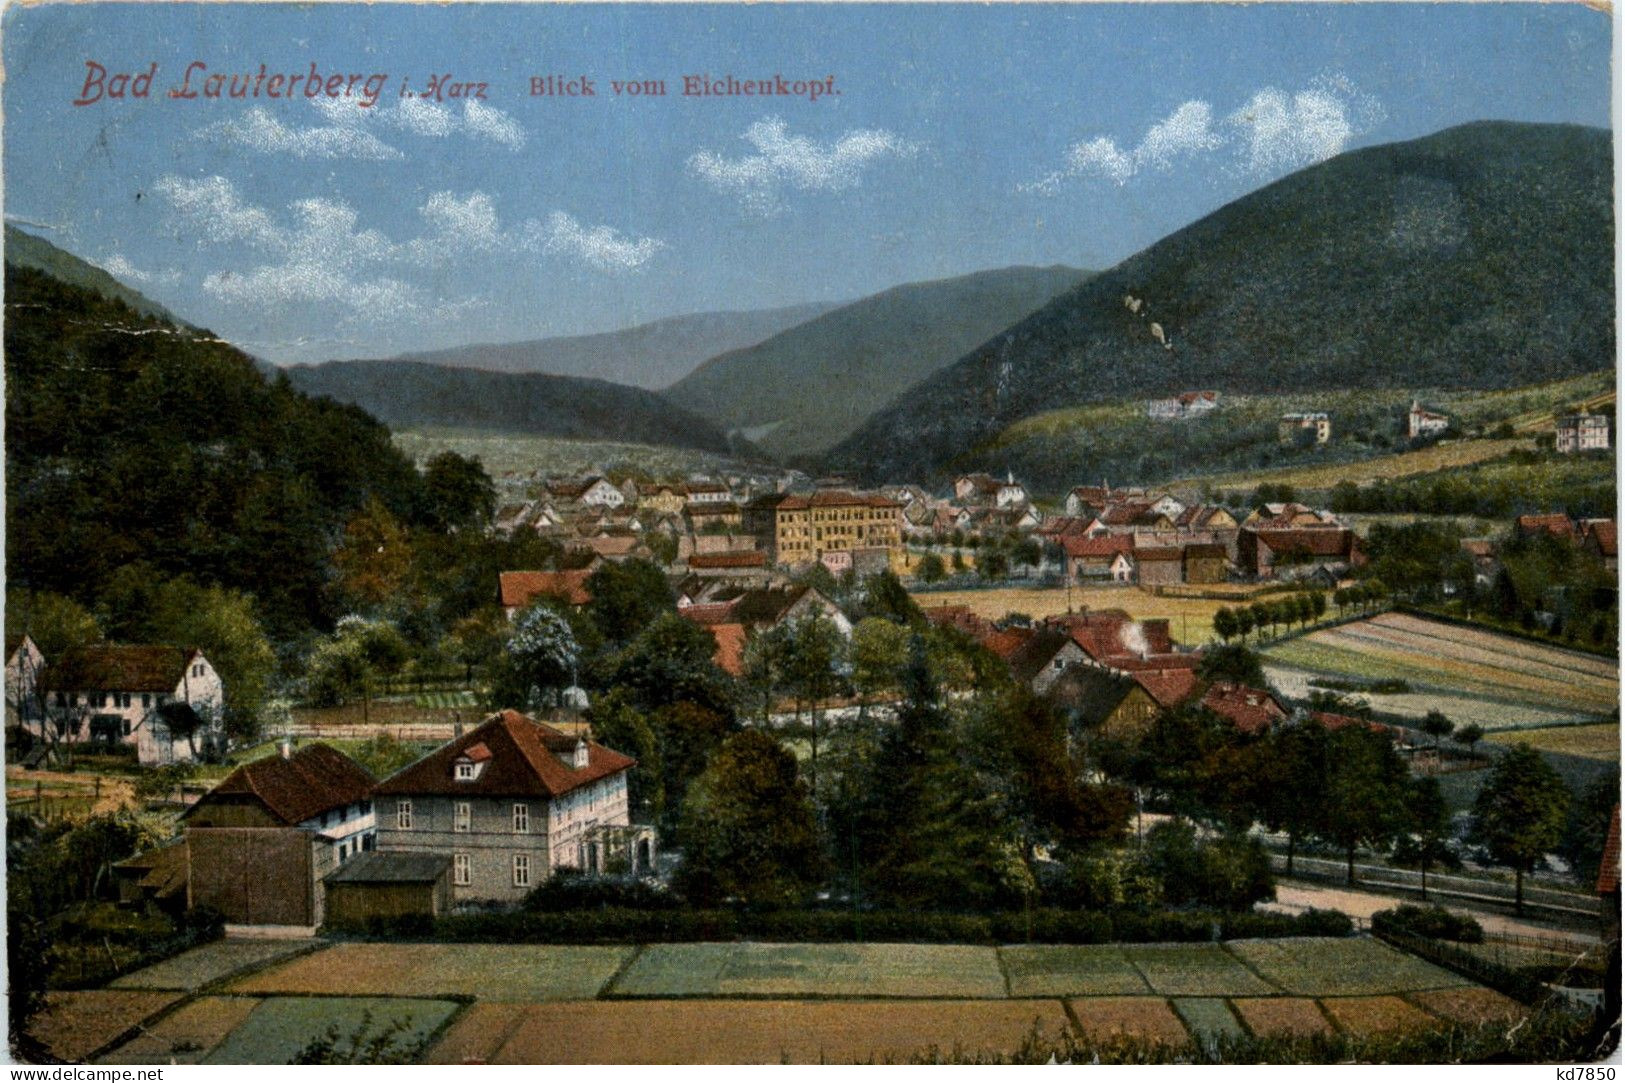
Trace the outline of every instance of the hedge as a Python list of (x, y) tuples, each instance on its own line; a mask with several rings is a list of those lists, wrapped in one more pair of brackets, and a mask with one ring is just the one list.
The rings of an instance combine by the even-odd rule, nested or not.
[(536, 943), (574, 944), (721, 941), (755, 939), (788, 942), (909, 942), (979, 944), (1020, 943), (1196, 942), (1229, 939), (1351, 935), (1353, 923), (1341, 912), (1312, 910), (1300, 915), (1204, 911), (1116, 912), (1040, 909), (982, 914), (960, 914), (911, 911), (671, 909), (653, 910), (606, 908), (576, 911), (493, 911), (453, 914), (434, 919), (419, 915), (327, 926), (329, 935), (441, 942)]
[(1466, 943), (1482, 943), (1484, 938), (1482, 927), (1473, 917), (1455, 915), (1439, 906), (1423, 907), (1410, 904), (1404, 904), (1396, 908), (1377, 912), (1371, 917), (1371, 929), (1377, 934), (1394, 931), (1428, 938)]

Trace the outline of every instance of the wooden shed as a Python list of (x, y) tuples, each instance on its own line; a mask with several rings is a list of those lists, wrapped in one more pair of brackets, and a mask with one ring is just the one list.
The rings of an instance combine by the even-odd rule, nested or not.
[(360, 923), (372, 918), (389, 918), (409, 915), (438, 916), (449, 908), (451, 897), (450, 881), (451, 855), (370, 851), (361, 854), (324, 877), (326, 904), (325, 918), (328, 923), (349, 924)]

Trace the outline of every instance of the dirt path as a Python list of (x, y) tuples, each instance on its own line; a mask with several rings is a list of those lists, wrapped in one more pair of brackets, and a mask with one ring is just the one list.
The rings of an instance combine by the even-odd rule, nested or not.
[[(1337, 909), (1354, 918), (1367, 922), (1375, 912), (1406, 903), (1418, 904), (1419, 900), (1412, 896), (1398, 896), (1292, 881), (1280, 881), (1277, 885), (1277, 898), (1274, 904), (1265, 904), (1259, 908), (1295, 914), (1310, 908)], [(1566, 939), (1594, 942), (1600, 938), (1596, 930), (1542, 924), (1493, 913), (1487, 913), (1452, 904), (1445, 907), (1452, 912), (1474, 917), (1487, 933), (1541, 937), (1560, 937)]]

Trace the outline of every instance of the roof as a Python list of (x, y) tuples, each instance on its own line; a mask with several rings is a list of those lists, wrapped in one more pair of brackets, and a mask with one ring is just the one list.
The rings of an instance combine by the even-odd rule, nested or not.
[(1287, 712), (1268, 691), (1235, 684), (1219, 683), (1209, 688), (1201, 701), (1203, 706), (1230, 722), (1238, 731), (1251, 736), (1259, 735), (1266, 731), (1277, 721), (1286, 717)]
[(1182, 550), (1177, 547), (1142, 547), (1134, 550), (1134, 557), (1139, 563), (1158, 562), (1179, 562), (1183, 560), (1184, 555)]
[(1072, 712), (1075, 721), (1086, 726), (1100, 725), (1136, 690), (1144, 691), (1134, 680), (1102, 669), (1081, 665), (1067, 668), (1051, 685), (1046, 695)]
[(678, 608), (679, 615), (696, 624), (707, 626), (731, 622), (734, 614), (734, 602), (721, 602), (698, 603)]
[(1620, 806), (1616, 803), (1613, 812), (1601, 859), (1596, 887), (1597, 894), (1601, 895), (1617, 893), (1620, 888), (1620, 857), (1621, 841)]
[(1175, 706), (1190, 698), (1196, 689), (1198, 682), (1194, 669), (1189, 668), (1169, 668), (1151, 670), (1131, 671), (1129, 675), (1163, 708)]
[(1336, 713), (1311, 711), (1309, 717), (1329, 731), (1335, 731), (1351, 726), (1364, 726), (1375, 732), (1389, 734), (1393, 732), (1390, 726), (1369, 720)]
[(451, 854), (386, 852), (373, 850), (360, 853), (322, 878), (326, 884), (348, 883), (433, 883), (446, 873), (452, 862)]
[(44, 688), (67, 690), (92, 689), (110, 691), (154, 692), (172, 692), (186, 673), (189, 662), (200, 653), (194, 648), (146, 645), (94, 645), (71, 649), (45, 669), (42, 680)]
[(706, 626), (717, 644), (713, 659), (717, 666), (732, 677), (740, 677), (744, 671), (744, 652), (748, 637), (746, 628), (741, 623), (712, 623)]
[(1543, 531), (1562, 537), (1568, 537), (1574, 533), (1574, 524), (1564, 513), (1538, 515), (1520, 515), (1516, 521), (1517, 530), (1524, 533), (1535, 533)]
[(1586, 532), (1587, 540), (1596, 547), (1600, 555), (1606, 557), (1617, 556), (1617, 528), (1614, 520), (1596, 520), (1588, 523)]
[[(379, 796), (448, 795), (555, 797), (635, 766), (635, 759), (593, 742), (588, 742), (588, 765), (580, 770), (569, 766), (559, 757), (572, 753), (577, 742), (560, 731), (513, 710), (503, 710), (485, 722), (379, 783), (374, 792)], [(485, 744), (493, 757), (475, 780), (458, 781), (454, 778), (453, 763), (478, 744)]]
[(188, 853), (184, 836), (178, 836), (170, 841), (114, 864), (116, 870), (129, 870), (136, 883), (159, 899), (183, 895), (187, 886), (189, 871)]
[(567, 571), (515, 571), (499, 573), (499, 592), (501, 606), (520, 608), (527, 606), (538, 598), (551, 597), (562, 599), (571, 605), (586, 605), (592, 598), (585, 585), (591, 573), (587, 568)]
[(691, 568), (717, 569), (722, 568), (746, 568), (765, 567), (767, 563), (766, 553), (759, 550), (744, 550), (731, 552), (694, 554), (689, 557), (688, 563)]
[(703, 517), (714, 515), (734, 515), (740, 513), (740, 506), (732, 500), (690, 504), (684, 511), (691, 518)]
[(1013, 627), (1002, 629), (995, 629), (984, 636), (981, 641), (984, 647), (1008, 663), (1014, 655), (1034, 634), (1031, 628)]
[(1133, 538), (1125, 535), (1086, 537), (1065, 536), (1060, 540), (1067, 557), (1075, 559), (1108, 559), (1120, 553), (1130, 552), (1133, 547)]
[(239, 767), (206, 794), (184, 814), (183, 819), (223, 798), (252, 797), (286, 824), (294, 825), (333, 809), (368, 800), (375, 781), (364, 768), (331, 746), (315, 743), (299, 749), (287, 758), (274, 754)]
[(1347, 557), (1354, 547), (1354, 533), (1346, 528), (1306, 527), (1293, 529), (1263, 529), (1247, 531), (1256, 535), (1257, 540), (1275, 553), (1285, 553), (1300, 549), (1314, 556), (1330, 556)]

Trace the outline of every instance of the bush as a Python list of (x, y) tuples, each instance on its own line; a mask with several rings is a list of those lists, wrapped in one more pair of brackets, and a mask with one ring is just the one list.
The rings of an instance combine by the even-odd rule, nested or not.
[(1391, 931), (1438, 940), (1446, 940), (1464, 943), (1483, 943), (1483, 929), (1476, 920), (1468, 916), (1456, 915), (1439, 906), (1423, 907), (1411, 904), (1404, 904), (1396, 908), (1377, 912), (1371, 918), (1371, 928), (1380, 935)]
[(674, 894), (640, 881), (622, 881), (563, 875), (556, 875), (530, 892), (522, 904), (525, 910), (549, 913), (578, 910), (600, 910), (613, 908), (637, 910), (656, 910), (675, 909), (683, 906), (683, 900)]

